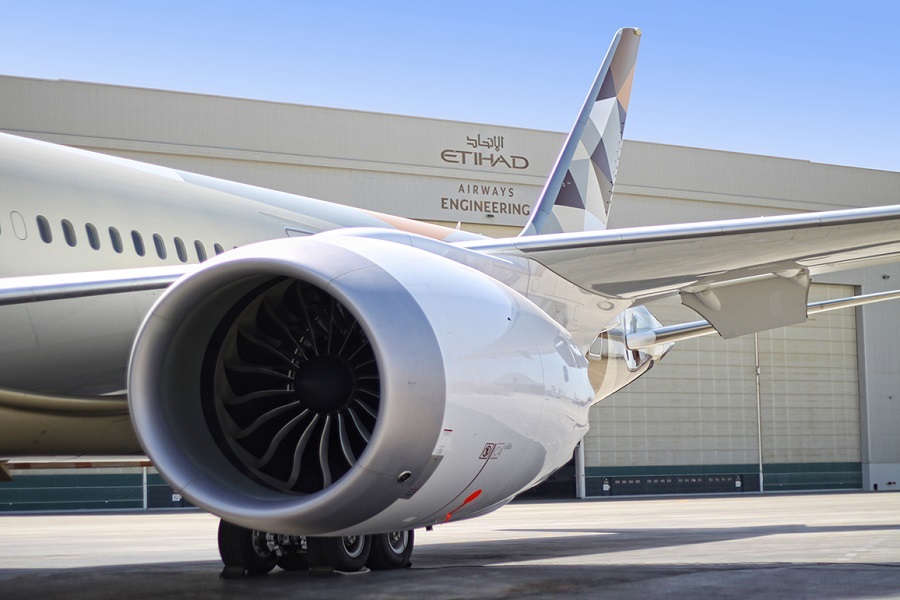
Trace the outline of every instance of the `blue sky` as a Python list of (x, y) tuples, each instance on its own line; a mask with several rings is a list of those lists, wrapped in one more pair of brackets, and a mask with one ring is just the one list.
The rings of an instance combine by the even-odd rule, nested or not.
[(0, 74), (90, 81), (562, 131), (569, 128), (616, 28), (637, 25), (644, 31), (625, 136), (630, 139), (803, 159), (900, 172), (900, 2), (771, 2), (619, 1), (489, 2), (485, 0), (365, 2), (85, 1), (4, 0), (0, 6), (5, 30), (0, 38)]

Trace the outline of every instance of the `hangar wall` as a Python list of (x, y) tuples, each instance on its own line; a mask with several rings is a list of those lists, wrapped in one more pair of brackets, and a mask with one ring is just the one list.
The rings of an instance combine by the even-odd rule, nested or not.
[[(734, 490), (739, 477), (744, 491), (758, 486), (761, 451), (765, 489), (890, 488), (886, 482), (900, 480), (900, 376), (895, 367), (900, 348), (895, 334), (900, 305), (890, 303), (822, 315), (807, 324), (728, 341), (710, 337), (681, 343), (646, 377), (594, 408), (590, 433), (584, 443), (589, 493), (651, 493), (666, 491)], [(454, 225), (491, 235), (514, 235), (524, 223), (562, 144), (564, 134), (496, 126), (67, 81), (54, 81), (0, 76), (0, 130), (413, 218)], [(817, 164), (803, 161), (628, 141), (623, 150), (610, 226), (620, 227), (755, 216), (898, 203), (900, 174)], [(813, 286), (811, 300), (894, 289), (900, 279), (900, 267), (891, 265), (832, 275)], [(665, 324), (698, 318), (694, 313), (669, 299), (652, 307)], [(757, 347), (760, 377), (756, 384)]]
[[(593, 414), (585, 445), (587, 495), (650, 493), (667, 493), (679, 488), (683, 491), (758, 491), (761, 477), (766, 491), (786, 491), (802, 489), (860, 489), (862, 483), (856, 329), (854, 309), (819, 314), (807, 323), (725, 341), (717, 336), (683, 341), (647, 375), (600, 404)], [(654, 314), (665, 324), (695, 319), (694, 313), (673, 299), (654, 305)], [(853, 296), (853, 286), (813, 284), (810, 301)]]
[[(661, 462), (617, 468), (595, 455), (586, 461), (587, 487), (603, 491), (602, 480), (616, 476), (626, 491), (651, 493), (657, 479), (682, 478), (683, 490), (724, 489), (741, 478), (742, 490), (759, 485), (759, 452), (761, 447), (765, 490), (861, 488), (895, 489), (900, 467), (899, 427), (900, 423), (900, 379), (894, 370), (900, 350), (895, 334), (900, 308), (895, 302), (821, 315), (802, 325), (765, 332), (758, 335), (760, 359), (760, 406), (756, 460), (745, 463), (720, 463), (693, 440), (694, 458), (672, 452)], [(610, 227), (628, 227), (896, 204), (900, 198), (900, 173), (818, 164), (807, 161), (635, 142), (624, 146)], [(734, 368), (745, 369), (740, 385), (756, 387), (755, 374), (746, 375), (749, 336), (735, 341), (709, 337), (680, 343), (652, 372), (595, 409), (591, 427), (598, 429), (605, 418), (613, 418), (616, 403), (640, 402), (641, 390), (657, 386), (668, 403), (668, 382), (678, 380), (677, 364), (696, 373), (689, 385), (703, 415), (715, 414), (716, 404), (735, 397)], [(818, 278), (810, 293), (810, 300), (897, 289), (900, 267), (895, 264), (838, 273)], [(697, 315), (671, 300), (652, 306), (664, 323), (694, 320)], [(742, 360), (721, 365), (721, 355), (733, 357), (738, 348), (744, 348)], [(755, 398), (745, 396), (742, 405), (755, 416)], [(858, 434), (837, 433), (856, 427), (852, 415), (859, 414)], [(585, 452), (600, 449), (587, 438)], [(729, 422), (739, 429), (749, 416)], [(858, 442), (858, 458), (847, 449)], [(732, 386), (717, 394), (726, 381)], [(854, 357), (850, 360), (851, 343), (855, 344)], [(694, 439), (689, 431), (683, 440)], [(845, 357), (835, 365), (839, 353)]]
[(282, 190), (359, 207), (419, 219), (497, 226), (522, 226), (556, 157), (558, 133), (239, 99), (63, 81), (0, 77), (0, 129), (56, 142)]

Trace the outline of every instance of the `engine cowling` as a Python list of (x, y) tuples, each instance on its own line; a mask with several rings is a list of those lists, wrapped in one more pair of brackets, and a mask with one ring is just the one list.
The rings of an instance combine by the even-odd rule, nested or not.
[[(315, 536), (347, 531), (365, 523), (368, 530), (400, 528), (400, 524), (425, 524), (473, 480), (465, 462), (434, 469), (440, 439), (447, 429), (487, 414), (490, 422), (505, 421), (502, 413), (511, 405), (491, 406), (475, 398), (505, 397), (516, 411), (504, 426), (529, 445), (522, 445), (520, 473), (484, 497), (483, 503), (499, 502), (550, 472), (575, 441), (560, 438), (558, 423), (541, 423), (549, 402), (587, 425), (583, 414), (593, 395), (587, 382), (587, 361), (575, 353), (564, 332), (526, 299), (486, 275), (426, 251), (387, 241), (344, 235), (278, 240), (237, 249), (205, 264), (167, 290), (148, 315), (135, 341), (129, 372), (129, 403), (140, 443), (169, 483), (192, 502), (234, 523), (267, 531)], [(395, 507), (417, 494), (414, 523)], [(472, 438), (498, 429), (487, 422), (469, 424)], [(562, 437), (576, 440), (585, 432), (563, 426)], [(475, 366), (489, 355), (494, 376)], [(533, 443), (540, 430), (554, 437), (549, 443)], [(377, 516), (390, 514), (395, 527)]]

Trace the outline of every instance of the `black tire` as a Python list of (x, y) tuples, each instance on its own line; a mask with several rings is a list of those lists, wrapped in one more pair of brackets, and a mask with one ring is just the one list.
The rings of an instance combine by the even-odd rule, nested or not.
[(276, 566), (278, 559), (277, 555), (267, 548), (265, 532), (249, 529), (221, 520), (218, 531), (218, 543), (220, 556), (226, 567), (237, 567), (242, 569), (249, 575), (255, 576), (267, 574)]
[(371, 544), (371, 536), (345, 536), (341, 537), (307, 537), (307, 557), (310, 566), (330, 567), (337, 571), (350, 572), (356, 572), (365, 567), (370, 554)]
[(411, 565), (410, 559), (413, 551), (414, 543), (414, 530), (398, 531), (372, 536), (371, 550), (367, 566), (373, 570), (384, 570), (405, 568)]
[(296, 552), (292, 553), (284, 554), (278, 558), (277, 565), (282, 569), (288, 571), (298, 571), (307, 570), (309, 567), (306, 554)]

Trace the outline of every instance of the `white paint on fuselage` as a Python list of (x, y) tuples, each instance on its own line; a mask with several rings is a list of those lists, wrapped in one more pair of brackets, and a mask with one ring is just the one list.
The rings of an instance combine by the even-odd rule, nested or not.
[[(201, 262), (198, 247), (209, 258), (217, 251), (292, 235), (361, 227), (404, 230), (450, 241), (471, 239), (479, 236), (276, 191), (145, 164), (0, 133), (0, 277), (108, 271)], [(123, 392), (129, 352), (137, 329), (160, 292), (138, 292), (0, 307), (0, 330), (4, 331), (0, 352), (0, 388), (64, 395), (98, 395)], [(540, 265), (518, 256), (499, 261), (473, 252), (420, 238), (412, 244), (483, 271), (525, 296), (571, 333), (577, 346), (585, 350), (629, 303), (601, 302), (598, 309), (598, 297), (566, 281)], [(53, 239), (45, 242), (38, 227), (38, 217), (45, 219)], [(71, 224), (75, 245), (67, 241), (62, 221)], [(87, 228), (95, 229), (99, 248), (91, 246)], [(144, 255), (137, 253), (133, 235), (140, 235)], [(157, 251), (155, 235), (164, 243), (165, 259)], [(121, 241), (121, 252), (113, 247), (113, 228)], [(179, 258), (175, 238), (183, 244), (184, 254)]]
[[(233, 247), (286, 236), (288, 229), (308, 233), (353, 226), (392, 227), (373, 213), (289, 194), (167, 169), (0, 133), (0, 277), (6, 277), (116, 270), (200, 262), (199, 246), (208, 258)], [(0, 387), (65, 395), (97, 395), (124, 391), (128, 354), (137, 329), (159, 292), (141, 292), (71, 300), (43, 302), (0, 308), (0, 330), (4, 331), (0, 354)], [(10, 214), (22, 215), (25, 235), (14, 235)], [(37, 218), (46, 218), (52, 240), (43, 241)], [(70, 222), (75, 244), (68, 244), (62, 221)], [(95, 228), (100, 248), (91, 247), (87, 227)], [(155, 235), (164, 243), (165, 259), (157, 251)], [(121, 253), (114, 248), (112, 227), (121, 241)], [(144, 255), (137, 253), (134, 232), (140, 236)], [(185, 262), (178, 256), (176, 237), (183, 245)], [(448, 229), (448, 235), (462, 235)]]

